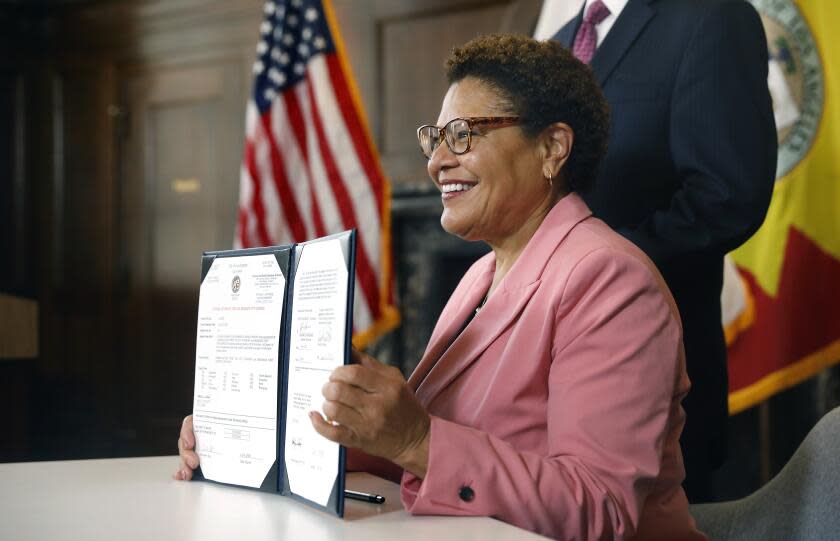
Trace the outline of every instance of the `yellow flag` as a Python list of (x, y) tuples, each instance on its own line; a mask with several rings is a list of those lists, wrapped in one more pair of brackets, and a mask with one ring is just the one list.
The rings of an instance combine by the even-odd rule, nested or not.
[(753, 238), (731, 255), (746, 285), (753, 313), (750, 324), (735, 337), (729, 347), (730, 410), (733, 414), (760, 402), (775, 393), (804, 380), (825, 367), (840, 360), (840, 178), (840, 41), (836, 38), (840, 22), (840, 2), (834, 0), (750, 0), (762, 16), (770, 55), (768, 83), (771, 91), (778, 133), (779, 153), (775, 190), (765, 222)]

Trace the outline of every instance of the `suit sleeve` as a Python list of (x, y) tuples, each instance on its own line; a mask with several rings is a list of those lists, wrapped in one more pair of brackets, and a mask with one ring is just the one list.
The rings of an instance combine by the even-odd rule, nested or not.
[[(432, 417), (428, 472), (424, 480), (404, 472), (401, 489), (404, 506), (413, 514), (472, 515), (491, 516), (541, 534), (564, 539), (622, 539), (634, 536), (645, 499), (660, 472), (664, 438), (669, 426), (679, 370), (681, 344), (679, 324), (650, 270), (633, 256), (601, 248), (584, 257), (569, 276), (553, 321), (547, 408), (547, 444), (546, 453), (521, 452), (507, 442), (487, 432)], [(527, 351), (513, 362), (529, 362)]]
[(621, 233), (643, 249), (660, 267), (684, 254), (700, 252), (723, 254), (745, 242), (763, 222), (774, 186), (777, 151), (776, 130), (767, 82), (768, 64), (767, 43), (759, 16), (749, 4), (740, 1), (716, 4), (696, 26), (683, 56), (672, 95), (669, 143), (680, 184), (667, 209), (655, 212), (636, 227), (621, 229)]

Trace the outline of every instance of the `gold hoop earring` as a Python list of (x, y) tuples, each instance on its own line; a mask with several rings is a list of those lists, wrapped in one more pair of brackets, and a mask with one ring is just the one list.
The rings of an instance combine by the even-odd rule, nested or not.
[(547, 180), (550, 188), (553, 188), (553, 178), (550, 170), (549, 169), (547, 176), (548, 177)]

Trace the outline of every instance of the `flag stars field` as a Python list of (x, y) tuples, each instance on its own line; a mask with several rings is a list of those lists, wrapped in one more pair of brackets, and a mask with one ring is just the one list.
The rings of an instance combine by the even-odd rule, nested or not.
[(275, 91), (273, 95), (264, 90), (254, 95), (262, 97), (257, 101), (261, 108), (287, 86), (296, 84), (300, 78), (306, 75), (306, 65), (315, 55), (332, 51), (332, 44), (324, 37), (330, 33), (318, 8), (302, 1), (292, 2), (288, 10), (280, 2), (266, 2), (265, 7), (266, 19), (260, 26), (261, 37), (256, 49), (258, 60), (254, 65), (254, 75), (265, 77), (264, 84)]

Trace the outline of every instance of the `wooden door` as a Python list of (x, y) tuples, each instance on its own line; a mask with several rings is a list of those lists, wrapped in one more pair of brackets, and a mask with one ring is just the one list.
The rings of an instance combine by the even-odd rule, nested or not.
[(181, 67), (145, 70), (127, 74), (123, 79), (126, 108), (122, 158), (120, 210), (120, 271), (123, 287), (120, 317), (120, 359), (122, 371), (124, 426), (135, 432), (140, 448), (147, 442), (149, 452), (172, 451), (180, 419), (192, 409), (195, 333), (201, 252), (232, 247), (238, 188), (238, 163), (242, 145), (244, 97), (239, 62), (199, 67)]

